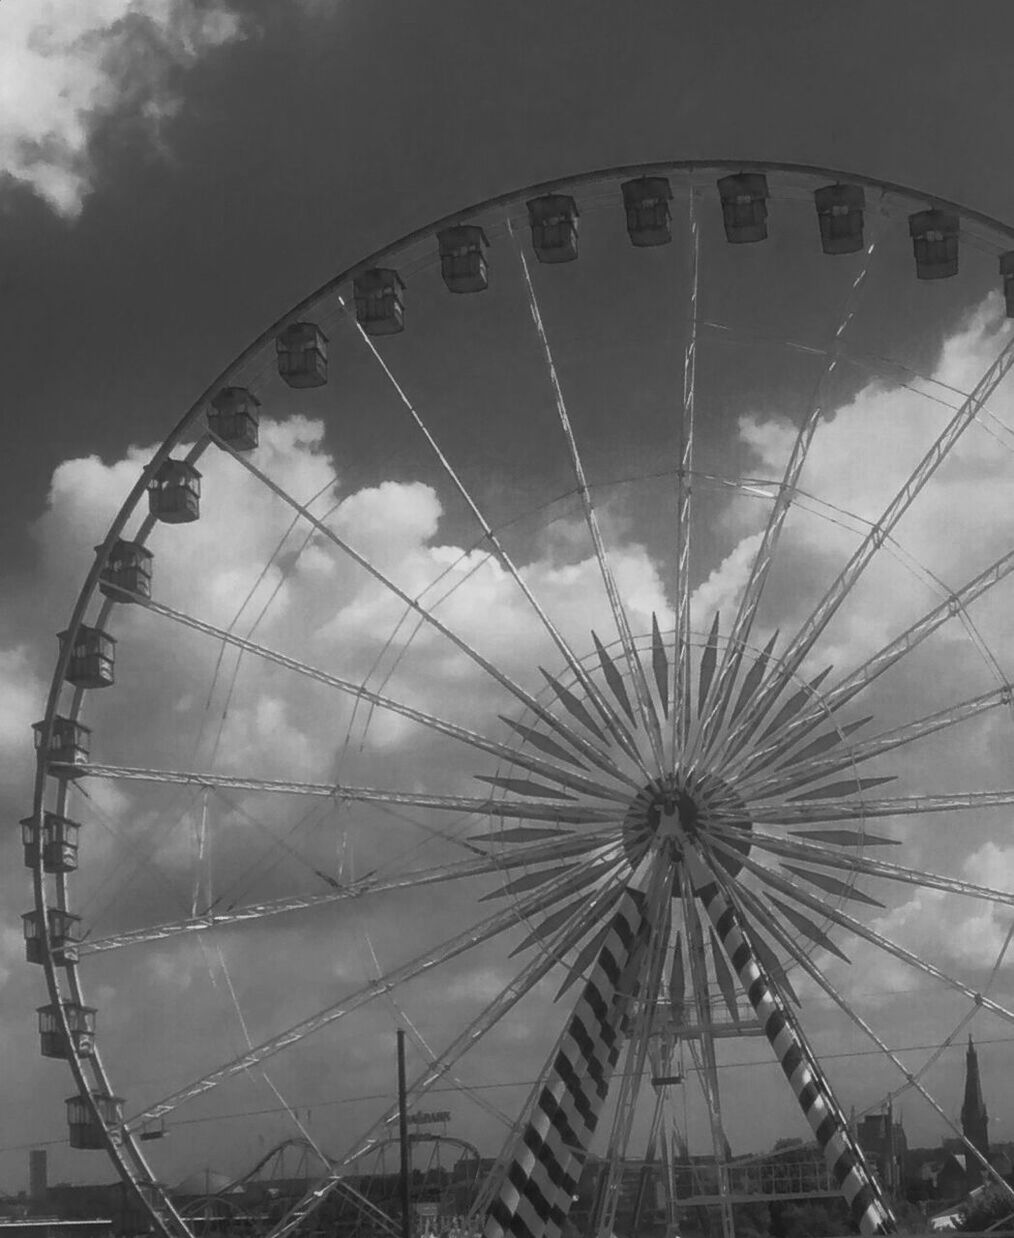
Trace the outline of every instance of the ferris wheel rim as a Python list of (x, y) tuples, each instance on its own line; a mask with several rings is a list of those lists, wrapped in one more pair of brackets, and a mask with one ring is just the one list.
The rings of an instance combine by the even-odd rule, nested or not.
[[(1014, 241), (1014, 225), (952, 200), (901, 183), (822, 165), (772, 160), (711, 158), (694, 160), (666, 160), (607, 167), (542, 181), (486, 198), (411, 231), (343, 269), (294, 304), (242, 349), (218, 374), (170, 430), (124, 500), (109, 529), (84, 582), (67, 627), (69, 642), (80, 625), (85, 610), (94, 593), (104, 558), (144, 494), (149, 480), (215, 395), (245, 363), (276, 338), (282, 329), (334, 291), (388, 256), (434, 235), (437, 231), (480, 214), (544, 192), (620, 179), (679, 171), (691, 174), (736, 169), (818, 177), (833, 177), (838, 182), (845, 180), (916, 202), (921, 202), (954, 212)], [(47, 699), (44, 724), (48, 728), (70, 654), (60, 651)], [(208, 447), (207, 437), (203, 435), (194, 448), (195, 459)], [(156, 521), (150, 516), (141, 527), (148, 531)], [(79, 707), (80, 691), (75, 693), (75, 712)], [(113, 603), (108, 599), (102, 610), (107, 613)]]
[[(272, 341), (279, 331), (357, 275), (385, 258), (434, 235), (440, 228), (467, 221), (483, 212), (519, 202), (526, 196), (553, 189), (577, 188), (630, 176), (685, 172), (691, 177), (718, 170), (759, 170), (805, 176), (825, 176), (844, 179), (906, 199), (955, 210), (962, 218), (975, 222), (1008, 239), (1014, 239), (1014, 228), (979, 212), (931, 194), (875, 178), (817, 166), (766, 161), (720, 160), (667, 161), (614, 167), (546, 181), (488, 199), (417, 229), (340, 272), (293, 306), (232, 361), (183, 416), (150, 459), (111, 524), (83, 586), (67, 629), (69, 636), (57, 662), (46, 707), (42, 733), (44, 740), (50, 735), (64, 681), (72, 640), (93, 598), (105, 557), (137, 508), (151, 476), (185, 436), (213, 396), (250, 359)], [(32, 814), (38, 819), (45, 809), (47, 781), (44, 748), (38, 761)], [(64, 993), (58, 982), (57, 967), (47, 947), (43, 963), (51, 1000), (61, 1012)], [(33, 874), (36, 911), (44, 921), (52, 901), (46, 898), (45, 879), (40, 861)], [(90, 1088), (71, 1037), (71, 1069), (82, 1095)], [(64, 967), (73, 998), (82, 1000), (77, 963)], [(86, 690), (77, 688), (69, 715), (74, 722), (81, 716)], [(56, 906), (65, 907), (65, 882), (61, 875), (56, 882)], [(196, 460), (209, 443), (203, 435), (193, 449), (190, 457)], [(68, 783), (62, 779), (57, 794), (58, 812), (66, 795)], [(92, 1060), (100, 1077), (106, 1073), (97, 1054)], [(111, 598), (104, 602), (101, 613), (105, 617), (115, 603)], [(141, 526), (142, 534), (155, 523), (149, 516)], [(117, 1165), (138, 1186), (133, 1174)], [(138, 1150), (136, 1159), (147, 1168)]]

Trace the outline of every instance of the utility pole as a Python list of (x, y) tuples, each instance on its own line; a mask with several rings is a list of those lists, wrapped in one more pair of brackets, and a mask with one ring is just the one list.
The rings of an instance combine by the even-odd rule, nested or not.
[(406, 1100), (405, 1038), (404, 1030), (398, 1029), (397, 1034), (398, 1100), (400, 1151), (400, 1185), (402, 1238), (411, 1238), (410, 1196), (409, 1185), (410, 1165)]

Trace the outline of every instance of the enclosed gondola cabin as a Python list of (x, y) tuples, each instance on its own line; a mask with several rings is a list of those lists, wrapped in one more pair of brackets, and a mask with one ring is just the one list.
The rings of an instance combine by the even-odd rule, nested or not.
[(488, 241), (482, 228), (475, 225), (459, 225), (444, 229), (437, 234), (442, 279), (449, 290), (455, 293), (471, 293), (485, 290), (488, 286), (488, 269), (484, 251), (488, 246)]
[(731, 243), (751, 243), (767, 239), (767, 207), (768, 189), (765, 175), (761, 173), (739, 173), (720, 178), (717, 183), (722, 207), (724, 228), (727, 240)]
[(574, 260), (578, 257), (578, 239), (579, 213), (574, 198), (568, 195), (549, 194), (527, 201), (533, 249), (538, 260), (543, 263), (562, 263)]
[(930, 280), (955, 276), (958, 271), (958, 254), (959, 220), (954, 212), (930, 209), (909, 215), (909, 232), (912, 239), (917, 279)]
[(34, 817), (27, 817), (20, 820), (25, 867), (33, 869), (37, 866), (39, 858), (39, 849), (36, 832)]
[(198, 520), (200, 511), (200, 472), (186, 460), (176, 459), (166, 459), (148, 483), (149, 511), (152, 516), (165, 523), (178, 524)]
[(851, 254), (860, 251), (864, 245), (864, 217), (865, 195), (862, 186), (838, 183), (815, 190), (814, 196), (823, 252), (829, 255)]
[[(43, 816), (41, 836), (43, 870), (48, 873), (65, 873), (76, 870), (78, 864), (78, 840), (80, 828), (79, 823), (47, 811)], [(34, 817), (28, 817), (21, 820), (23, 846), (26, 867), (35, 868), (39, 859)]]
[[(100, 629), (79, 625), (75, 636), (64, 678), (74, 686), (89, 689), (95, 689), (113, 685), (114, 678), (115, 639)], [(62, 650), (67, 640), (68, 632), (64, 631), (57, 636)]]
[[(46, 753), (49, 767), (47, 771), (57, 778), (76, 778), (82, 772), (74, 767), (85, 765), (89, 759), (91, 729), (70, 718), (58, 716), (53, 718), (50, 740)], [(44, 721), (33, 724), (36, 751), (42, 752), (44, 743)]]
[[(96, 1009), (65, 1000), (63, 1006), (73, 1047), (78, 1056), (87, 1057), (94, 1053), (96, 1021)], [(72, 1054), (60, 1023), (59, 1008), (53, 1004), (38, 1008), (38, 1022), (41, 1045), (41, 1055), (48, 1058), (69, 1059)]]
[[(99, 576), (99, 589), (102, 594), (117, 601), (128, 603), (150, 600), (153, 556), (149, 550), (139, 543), (116, 539)], [(102, 547), (96, 547), (96, 553), (101, 552)]]
[[(59, 964), (76, 961), (80, 917), (57, 907), (49, 907), (47, 911), (49, 928), (49, 943), (54, 963)], [(41, 915), (36, 909), (22, 915), (24, 940), (26, 947), (26, 958), (29, 963), (42, 964), (44, 959), (44, 946)]]
[(286, 327), (276, 339), (277, 366), (280, 377), (291, 387), (296, 389), (315, 388), (327, 383), (327, 338), (317, 325), (309, 322), (296, 322)]
[(1003, 289), (1005, 304), (1005, 312), (1007, 317), (1014, 317), (1014, 251), (1008, 251), (1000, 255), (999, 268), (1003, 281)]
[(404, 328), (404, 307), (403, 294), (405, 286), (397, 272), (392, 269), (375, 268), (365, 272), (354, 279), (354, 298), (357, 322), (368, 335), (387, 335), (401, 332)]
[(663, 177), (643, 177), (621, 184), (628, 234), (633, 245), (637, 247), (646, 247), (662, 245), (671, 241), (671, 214), (669, 204), (672, 198), (672, 192), (668, 179)]
[(237, 452), (252, 450), (257, 447), (259, 439), (259, 401), (249, 390), (237, 387), (226, 387), (219, 391), (211, 401), (211, 406), (207, 413), (208, 428), (221, 442)]
[(91, 1097), (98, 1112), (98, 1118), (87, 1100), (79, 1095), (66, 1099), (69, 1133), (69, 1143), (72, 1148), (86, 1150), (100, 1150), (106, 1147), (105, 1129), (117, 1130), (123, 1123), (123, 1098), (96, 1092)]

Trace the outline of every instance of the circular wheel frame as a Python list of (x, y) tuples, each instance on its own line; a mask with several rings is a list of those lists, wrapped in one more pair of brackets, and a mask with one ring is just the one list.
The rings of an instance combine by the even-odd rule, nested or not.
[[(983, 519), (946, 521), (946, 500), (980, 470), (984, 486), (1010, 487), (1013, 433), (988, 405), (1014, 360), (996, 292), (1014, 232), (972, 211), (868, 178), (791, 165), (677, 162), (596, 172), (502, 196), (446, 218), (355, 264), (288, 311), (220, 374), (150, 458), (106, 532), (67, 625), (42, 723), (34, 806), (24, 834), (36, 900), (28, 931), (49, 987), (48, 1034), (75, 1077), (78, 1140), (104, 1147), (166, 1236), (188, 1232), (141, 1145), (180, 1109), (381, 999), (413, 1032), (423, 1060), (409, 1098), (451, 1079), (472, 1097), (494, 1067), (481, 1043), (527, 1043), (529, 1098), (509, 1115), (507, 1143), (476, 1203), (489, 1232), (558, 1232), (598, 1128), (606, 1166), (590, 1223), (610, 1232), (623, 1164), (640, 1147), (666, 1167), (664, 1196), (674, 1215), (673, 1168), (702, 1131), (717, 1165), (705, 1188), (730, 1233), (741, 1160), (730, 1159), (727, 1049), (778, 1062), (862, 1228), (890, 1228), (890, 1211), (852, 1136), (820, 1059), (860, 1038), (876, 1052), (885, 1094), (916, 1093), (945, 1116), (922, 1079), (979, 1010), (1011, 1022), (1011, 1007), (992, 995), (1008, 942), (987, 967), (978, 953), (910, 942), (905, 921), (934, 908), (956, 936), (973, 916), (1001, 924), (1014, 893), (971, 874), (968, 858), (1002, 857), (1003, 763), (1011, 732), (1002, 600), (1010, 598), (1012, 518), (983, 492)], [(133, 950), (208, 940), (246, 1043), (126, 1114), (93, 1037), (81, 972)], [(364, 937), (374, 975), (252, 1037), (218, 942), (282, 916), (351, 915), (350, 903), (382, 909)], [(165, 916), (137, 871), (81, 938), (74, 887), (81, 880), (94, 907), (103, 874), (87, 875), (90, 825), (77, 858), (74, 814), (106, 812), (87, 789), (114, 781), (117, 854), (185, 821), (194, 829), (192, 914)], [(210, 521), (225, 559), (248, 514), (213, 509), (213, 489), (227, 470), (270, 506), (283, 535), (254, 580), (232, 581), (233, 621), (192, 612), (204, 564), (180, 558), (191, 520)], [(308, 735), (334, 730), (326, 776), (274, 773), (300, 750), (281, 741), (270, 768), (230, 760), (228, 709), (261, 678), (308, 685)], [(893, 1024), (881, 1036), (863, 1006), (881, 965), (950, 996), (916, 1068)], [(293, 893), (280, 882), (213, 898), (210, 853), (230, 878), (246, 857), (294, 857), (320, 880)], [(332, 419), (341, 474), (312, 495), (278, 478), (284, 443), (321, 458), (320, 434), (297, 413)], [(102, 741), (116, 712), (110, 627), (148, 712), (121, 752)], [(314, 615), (314, 654), (274, 645), (263, 633), (300, 635), (301, 590), (316, 578), (337, 610)], [(865, 442), (853, 429), (903, 393), (908, 439)], [(268, 847), (236, 825), (262, 803), (299, 805), (301, 817), (273, 816)], [(336, 816), (340, 846), (323, 851), (302, 807), (320, 801)], [(338, 1173), (272, 1231), (292, 1233), (341, 1182)], [(123, 651), (168, 630), (164, 664), (129, 662)], [(181, 719), (197, 726), (192, 765), (169, 765)], [(417, 980), (433, 975), (464, 999), (442, 1015)], [(348, 1165), (383, 1134), (383, 1102), (341, 1162)], [(458, 964), (472, 952), (496, 983), (477, 998)], [(117, 553), (150, 542), (155, 564), (149, 598), (143, 557), (113, 572)], [(145, 697), (174, 658), (179, 699)], [(127, 760), (152, 725), (167, 738), (148, 761)], [(701, 1081), (696, 1119), (680, 1086), (685, 1074)], [(217, 740), (209, 741), (212, 697), (222, 709)]]

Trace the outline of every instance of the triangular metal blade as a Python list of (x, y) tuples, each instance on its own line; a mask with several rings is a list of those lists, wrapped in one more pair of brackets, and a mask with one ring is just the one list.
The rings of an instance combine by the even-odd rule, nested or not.
[(573, 801), (577, 798), (556, 788), (537, 783), (527, 779), (499, 776), (475, 775), (476, 780), (484, 782), (520, 796), (529, 796), (537, 798), (554, 798), (564, 800)]
[(887, 776), (883, 777), (857, 778), (838, 782), (789, 797), (789, 802), (806, 801), (819, 799), (836, 798), (858, 793), (886, 783), (897, 781), (896, 776)]
[(899, 840), (846, 829), (836, 829), (818, 830), (797, 830), (789, 831), (789, 836), (799, 837), (840, 846), (879, 845), (901, 845)]
[[(567, 975), (553, 1001), (558, 1001), (577, 979), (582, 978), (597, 957), (611, 929), (611, 923), (607, 922), (598, 932), (592, 936), (581, 950), (570, 967)], [(619, 895), (621, 889), (617, 889), (615, 896), (604, 905), (601, 911), (606, 912)]]
[(785, 994), (793, 1001), (796, 1006), (801, 1006), (800, 1001), (782, 964), (772, 946), (754, 925), (750, 927), (750, 939), (764, 968), (780, 989)]
[(673, 962), (669, 979), (669, 993), (670, 1001), (675, 1011), (682, 1011), (685, 1004), (686, 986), (685, 966), (683, 956), (681, 932), (677, 932), (675, 939)]
[(713, 929), (710, 929), (713, 968), (718, 986), (733, 1022), (737, 1024), (740, 1022), (736, 987), (721, 946)]
[[(783, 765), (794, 764), (821, 755), (842, 742), (842, 736), (834, 729), (819, 736), (797, 753), (786, 759)], [(815, 721), (814, 726), (819, 725), (819, 721)]]
[(627, 715), (631, 722), (636, 725), (634, 714), (626, 690), (622, 676), (596, 634), (593, 630), (592, 635), (602, 670), (612, 694)]
[(800, 713), (805, 706), (812, 701), (814, 693), (833, 668), (829, 665), (821, 672), (806, 686), (801, 688), (783, 705), (761, 737), (762, 742), (779, 730), (784, 724)]
[(776, 629), (765, 648), (747, 672), (737, 701), (732, 713), (731, 720), (735, 721), (743, 709), (755, 693), (764, 676), (775, 644), (779, 634)]
[(565, 865), (555, 864), (549, 869), (533, 873), (528, 873), (507, 883), (503, 886), (482, 896), (480, 902), (488, 901), (495, 898), (514, 895), (534, 889), (565, 872), (575, 867), (575, 863)]
[(514, 957), (536, 943), (543, 940), (565, 924), (584, 904), (585, 899), (579, 898), (552, 913), (539, 923), (517, 947), (511, 951), (510, 957)]
[(574, 836), (574, 832), (569, 830), (523, 826), (519, 826), (470, 836), (470, 841), (532, 842), (570, 836)]
[(765, 935), (771, 929), (767, 928), (762, 932), (757, 923), (765, 923), (773, 919), (773, 913), (762, 904), (757, 894), (745, 889), (739, 891), (743, 905), (738, 909), (748, 930), (749, 940), (762, 966), (784, 995), (790, 998), (796, 1006), (800, 1006), (800, 1001), (777, 954)]
[(515, 721), (503, 715), (499, 715), (500, 719), (526, 741), (545, 754), (564, 761), (580, 768), (585, 768), (583, 762), (575, 755), (547, 736), (540, 732)]
[(563, 706), (571, 715), (575, 719), (600, 740), (604, 741), (605, 737), (588, 710), (575, 694), (561, 684), (543, 668), (539, 667), (541, 673), (553, 689)]
[(814, 872), (782, 862), (782, 867), (787, 871), (807, 881), (828, 893), (881, 908), (885, 905), (857, 888), (827, 874)]
[(800, 912), (765, 891), (765, 895), (770, 902), (775, 905), (790, 923), (801, 933), (816, 944), (827, 950), (847, 963), (852, 962), (823, 931), (820, 927)]
[(656, 614), (652, 612), (652, 664), (654, 676), (664, 716), (668, 719), (669, 705), (669, 690), (668, 685), (669, 669), (668, 658), (659, 628)]
[(704, 712), (714, 673), (717, 657), (720, 613), (716, 611), (705, 648), (701, 658), (699, 673), (698, 696), (698, 715)]
[(856, 730), (865, 725), (871, 720), (872, 715), (861, 719), (838, 730), (833, 730), (818, 737), (807, 746), (780, 763), (779, 769), (797, 764), (820, 755), (840, 743)]

